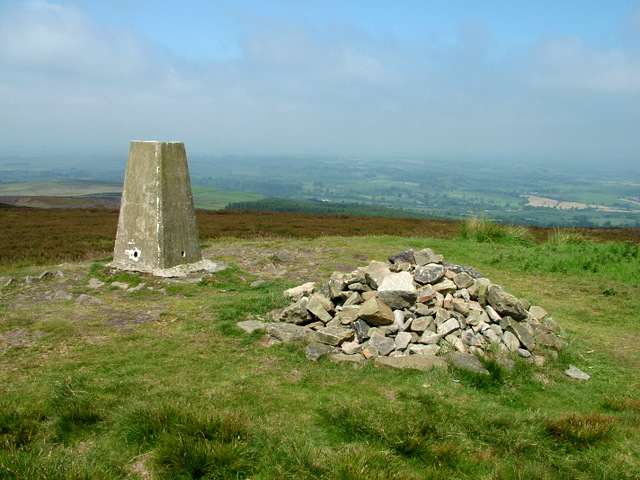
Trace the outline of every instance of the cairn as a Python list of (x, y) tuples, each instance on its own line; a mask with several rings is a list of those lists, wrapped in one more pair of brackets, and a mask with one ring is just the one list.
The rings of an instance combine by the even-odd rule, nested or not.
[(334, 272), (326, 284), (319, 286), (312, 282), (285, 291), (284, 295), (292, 301), (289, 306), (269, 312), (273, 322), (266, 324), (267, 333), (276, 341), (307, 341), (307, 357), (314, 360), (327, 353), (343, 360), (361, 361), (371, 358), (382, 364), (388, 362), (412, 368), (428, 358), (431, 366), (445, 361), (442, 357), (482, 357), (490, 354), (505, 358), (517, 356), (540, 365), (544, 364), (545, 355), (554, 355), (563, 347), (562, 330), (544, 309), (509, 293), (472, 268), (444, 262), (443, 256), (428, 248), (420, 251), (408, 250), (389, 257), (388, 262), (375, 261), (350, 273)]

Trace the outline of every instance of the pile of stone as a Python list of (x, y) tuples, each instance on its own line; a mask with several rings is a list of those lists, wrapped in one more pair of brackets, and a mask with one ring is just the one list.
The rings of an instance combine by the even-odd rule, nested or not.
[(411, 360), (405, 358), (425, 355), (442, 357), (448, 354), (478, 357), (490, 353), (505, 357), (516, 355), (539, 364), (544, 363), (544, 354), (555, 352), (563, 347), (560, 326), (540, 307), (531, 305), (527, 300), (517, 298), (469, 267), (444, 262), (443, 257), (428, 249), (417, 251), (409, 250), (390, 257), (388, 262), (375, 261), (350, 273), (334, 272), (327, 284), (320, 286), (310, 282), (285, 291), (284, 295), (293, 302), (288, 306), (269, 313), (274, 322), (266, 325), (267, 333), (276, 341), (304, 340), (308, 343), (307, 356), (314, 360), (327, 353), (346, 359), (361, 360), (370, 358), (401, 357), (410, 365)]

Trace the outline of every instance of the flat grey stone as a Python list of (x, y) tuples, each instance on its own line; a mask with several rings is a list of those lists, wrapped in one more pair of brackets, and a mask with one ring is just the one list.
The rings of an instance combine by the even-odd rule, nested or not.
[(87, 306), (100, 306), (104, 305), (104, 302), (92, 296), (84, 294), (82, 294), (76, 299), (76, 303)]
[(488, 375), (489, 371), (483, 366), (481, 361), (474, 355), (470, 354), (458, 353), (452, 353), (447, 355), (447, 359), (450, 361), (453, 366), (457, 368), (462, 370), (466, 370), (474, 372)]
[(411, 342), (412, 336), (409, 332), (398, 332), (395, 338), (395, 346), (396, 350), (402, 350), (406, 349), (410, 342)]
[(315, 332), (314, 338), (316, 342), (334, 346), (338, 346), (344, 342), (351, 339), (355, 336), (355, 332), (352, 328), (332, 327), (326, 327), (328, 328), (323, 328)]
[(450, 318), (439, 326), (438, 325), (436, 333), (439, 335), (444, 336), (461, 328), (459, 322), (456, 318)]
[(415, 265), (425, 265), (431, 263), (442, 264), (444, 259), (443, 255), (437, 254), (430, 248), (426, 248), (414, 253)]
[(401, 370), (412, 369), (426, 372), (431, 370), (435, 367), (444, 368), (445, 370), (448, 366), (446, 361), (444, 358), (433, 355), (423, 354), (425, 355), (406, 355), (390, 357), (377, 357), (375, 361), (375, 366), (380, 367), (384, 367)]
[(525, 320), (528, 316), (519, 299), (506, 291), (497, 285), (491, 285), (488, 289), (487, 300), (492, 307), (502, 316), (510, 316), (517, 320)]
[(105, 282), (100, 281), (100, 280), (95, 278), (91, 278), (88, 282), (88, 287), (92, 289), (97, 289), (105, 285)]
[(286, 298), (289, 298), (296, 301), (305, 296), (310, 296), (315, 290), (316, 282), (309, 282), (302, 285), (288, 289), (283, 292), (283, 296)]
[(388, 325), (394, 323), (394, 314), (390, 307), (376, 297), (373, 297), (362, 304), (359, 317), (371, 325), (375, 326)]
[(238, 327), (248, 333), (251, 333), (257, 330), (265, 330), (268, 323), (262, 321), (254, 320), (247, 320), (236, 323)]
[(569, 367), (564, 373), (568, 376), (575, 379), (582, 380), (589, 380), (592, 378), (588, 374), (584, 372), (577, 367), (573, 365), (569, 365)]
[(380, 356), (385, 356), (395, 350), (396, 346), (394, 339), (389, 337), (384, 336), (377, 332), (374, 332), (371, 336), (369, 340), (369, 344), (377, 349)]
[(322, 343), (312, 342), (307, 345), (306, 350), (306, 358), (312, 361), (316, 361), (324, 355), (331, 353), (336, 351), (336, 347)]
[(309, 328), (288, 323), (272, 323), (267, 325), (266, 331), (273, 339), (283, 342), (306, 342), (312, 332)]
[(429, 265), (420, 266), (415, 269), (414, 273), (414, 277), (416, 281), (422, 284), (433, 284), (437, 282), (444, 277), (446, 270), (442, 265), (436, 264), (427, 264)]
[(411, 307), (417, 301), (417, 292), (413, 282), (413, 276), (408, 272), (401, 272), (391, 274), (385, 277), (378, 289), (380, 300), (393, 309), (401, 309)]
[(329, 353), (328, 358), (331, 361), (337, 363), (361, 363), (366, 360), (364, 356), (360, 353), (354, 354), (348, 354), (337, 352), (339, 353)]
[(371, 261), (369, 265), (364, 270), (366, 280), (368, 284), (371, 288), (376, 289), (381, 285), (384, 279), (392, 273), (389, 268), (387, 263), (376, 261)]

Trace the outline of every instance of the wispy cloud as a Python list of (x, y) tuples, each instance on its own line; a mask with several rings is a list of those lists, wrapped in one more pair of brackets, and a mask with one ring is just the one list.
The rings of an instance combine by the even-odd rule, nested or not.
[(486, 22), (476, 18), (460, 25), (457, 37), (447, 42), (427, 36), (409, 44), (390, 33), (375, 36), (347, 22), (314, 26), (280, 18), (251, 17), (238, 40), (238, 54), (226, 59), (191, 61), (133, 31), (101, 24), (77, 7), (38, 0), (6, 6), (0, 16), (0, 126), (5, 148), (68, 149), (78, 145), (100, 149), (115, 148), (135, 138), (184, 140), (194, 151), (244, 153), (358, 153), (523, 155), (572, 158), (584, 155), (629, 157), (640, 152), (628, 131), (640, 128), (640, 50), (622, 46), (595, 48), (574, 35), (545, 38), (534, 44), (512, 47), (495, 37)]

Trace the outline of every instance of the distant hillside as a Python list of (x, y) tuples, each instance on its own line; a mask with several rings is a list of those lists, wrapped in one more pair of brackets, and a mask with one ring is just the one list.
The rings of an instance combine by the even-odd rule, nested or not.
[(396, 218), (414, 218), (418, 219), (437, 218), (436, 216), (430, 216), (412, 211), (398, 208), (394, 208), (350, 202), (333, 202), (319, 199), (309, 200), (294, 199), (278, 197), (268, 197), (253, 201), (246, 201), (231, 203), (224, 207), (229, 210), (248, 210), (284, 212), (360, 216), (366, 216)]
[[(41, 180), (37, 181), (4, 183), (0, 182), (0, 204), (25, 207), (40, 208), (118, 208), (123, 189), (122, 185), (118, 183), (83, 180)], [(215, 210), (223, 208), (231, 202), (241, 202), (261, 200), (264, 196), (256, 194), (227, 191), (209, 187), (193, 186), (192, 190), (195, 207), (200, 209)]]
[(122, 185), (117, 183), (85, 180), (41, 180), (39, 181), (20, 182), (4, 183), (0, 182), (0, 196), (47, 197), (66, 197), (89, 196), (103, 196), (106, 194), (120, 196), (122, 192)]

